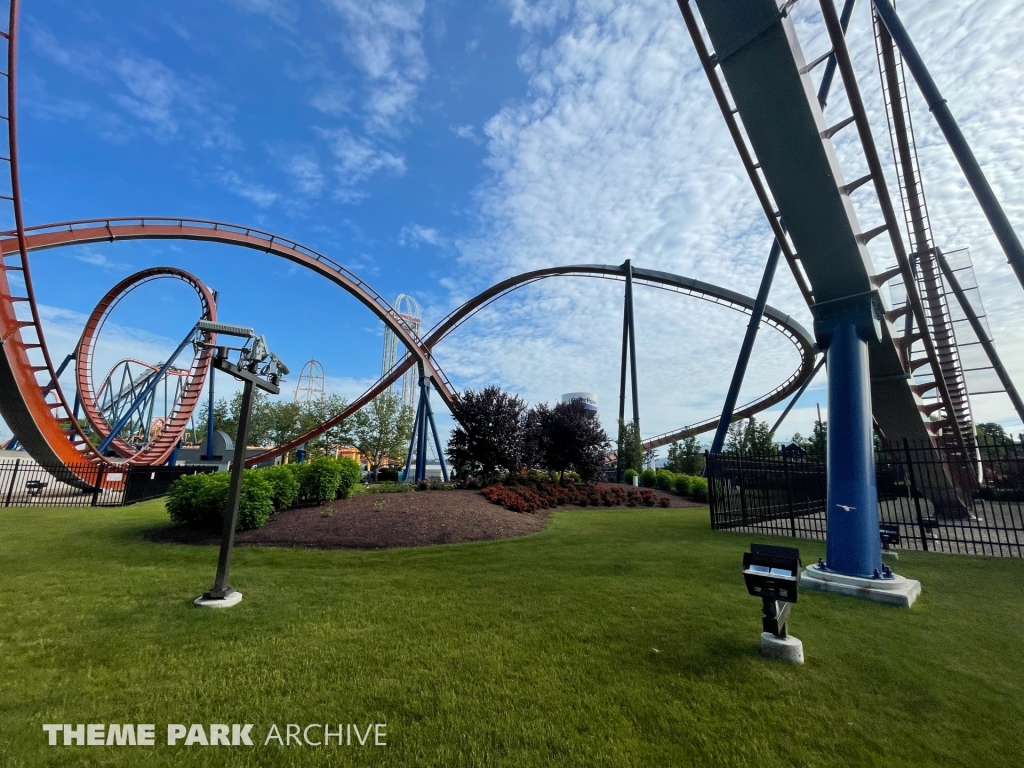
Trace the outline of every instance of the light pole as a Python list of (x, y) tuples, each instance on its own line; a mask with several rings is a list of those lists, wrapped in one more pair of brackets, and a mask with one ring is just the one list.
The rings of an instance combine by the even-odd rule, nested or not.
[[(227, 503), (224, 513), (224, 523), (216, 576), (214, 586), (193, 602), (199, 607), (216, 608), (231, 607), (241, 601), (242, 595), (229, 584), (230, 567), (244, 470), (245, 454), (255, 388), (274, 394), (279, 394), (281, 377), (289, 372), (287, 366), (268, 349), (263, 336), (256, 336), (251, 328), (200, 320), (200, 330), (252, 339), (248, 346), (239, 348), (217, 345), (213, 366), (243, 382), (243, 391)], [(239, 352), (238, 363), (231, 362), (228, 353), (233, 350)]]

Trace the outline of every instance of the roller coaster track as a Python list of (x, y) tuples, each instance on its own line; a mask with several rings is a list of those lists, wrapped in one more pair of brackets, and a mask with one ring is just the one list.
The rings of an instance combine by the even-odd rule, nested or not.
[[(788, 14), (789, 2), (781, 10), (774, 0), (748, 0), (738, 5), (730, 0), (695, 0), (715, 53), (710, 52), (689, 0), (676, 0), (700, 60), (755, 191), (809, 304), (821, 303), (875, 290), (896, 277), (902, 277), (909, 297), (906, 306), (885, 313), (882, 341), (869, 346), (874, 418), (887, 438), (934, 442), (939, 437), (951, 445), (965, 447), (963, 431), (952, 406), (953, 401), (934, 341), (927, 331), (902, 339), (892, 323), (911, 312), (919, 329), (929, 328), (914, 272), (905, 248), (833, 0), (819, 2), (832, 50), (807, 63)], [(810, 71), (830, 58), (835, 60), (853, 114), (833, 126), (827, 125), (810, 80)], [(850, 182), (845, 182), (831, 138), (850, 124), (856, 127), (869, 173)], [(862, 232), (850, 196), (869, 181), (876, 193), (883, 224)], [(898, 267), (876, 275), (867, 248), (870, 239), (887, 232)], [(932, 373), (932, 380), (916, 384), (912, 375), (924, 369)], [(934, 389), (936, 400), (926, 405), (921, 397)]]
[[(470, 299), (448, 315), (424, 335), (423, 346), (430, 350), (471, 317), (497, 300), (527, 285), (552, 277), (584, 277), (617, 280), (625, 280), (623, 267), (611, 265), (567, 265), (523, 273), (498, 283)], [(736, 418), (745, 418), (778, 403), (794, 392), (810, 374), (814, 367), (816, 346), (809, 333), (793, 318), (770, 306), (765, 309), (762, 322), (784, 334), (797, 348), (801, 356), (800, 366), (787, 380), (767, 394), (736, 411)], [(738, 311), (751, 311), (754, 299), (724, 288), (691, 278), (633, 266), (634, 282), (695, 297)], [(247, 460), (248, 465), (264, 462), (289, 451), (316, 437), (349, 417), (397, 381), (416, 361), (407, 355), (385, 375), (341, 412), (312, 430), (289, 442)], [(715, 428), (720, 420), (716, 417), (657, 436), (644, 442), (644, 448), (655, 448), (693, 434), (699, 434)]]
[[(94, 356), (99, 336), (112, 311), (126, 295), (146, 283), (168, 278), (180, 280), (194, 289), (200, 300), (200, 319), (216, 320), (216, 305), (210, 289), (190, 273), (171, 267), (154, 267), (134, 274), (119, 282), (105, 294), (87, 319), (76, 353), (76, 384), (84, 415), (102, 440), (108, 436), (113, 425), (108, 423), (101, 411), (98, 401), (99, 392), (95, 390), (92, 373)], [(171, 413), (164, 414), (164, 427), (156, 438), (139, 448), (130, 445), (119, 436), (115, 436), (110, 446), (119, 456), (135, 464), (148, 465), (162, 465), (175, 450), (201, 396), (211, 361), (212, 350), (209, 346), (202, 348), (196, 347), (188, 371), (181, 397), (176, 399)], [(215, 334), (204, 334), (204, 340), (208, 345), (215, 342)]]
[[(17, 35), (19, 1), (11, 0), (6, 29), (0, 29), (0, 36), (7, 44), (6, 69), (0, 78), (6, 93), (6, 112), (0, 119), (7, 124), (7, 155), (0, 158), (0, 165), (7, 164), (11, 188), (0, 195), (0, 202), (14, 224), (14, 229), (0, 247), (0, 389), (6, 396), (0, 399), (0, 414), (21, 443), (37, 461), (43, 464), (77, 465), (107, 462), (89, 443), (59, 385), (54, 366), (47, 348), (40, 320), (30, 268), (22, 212), (17, 147), (16, 91)], [(85, 475), (96, 475), (85, 471), (80, 479), (83, 488), (91, 485)]]

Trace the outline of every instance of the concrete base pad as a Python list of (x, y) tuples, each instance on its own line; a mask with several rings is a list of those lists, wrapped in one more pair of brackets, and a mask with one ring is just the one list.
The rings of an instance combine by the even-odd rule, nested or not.
[(194, 605), (198, 607), (218, 609), (231, 607), (238, 604), (242, 599), (242, 595), (239, 591), (234, 591), (226, 597), (221, 599), (206, 598), (202, 596), (194, 600)]
[(761, 632), (761, 649), (763, 657), (796, 664), (804, 664), (804, 656), (802, 642), (793, 636), (782, 638), (777, 637), (769, 632)]
[(899, 553), (893, 550), (882, 550), (881, 554), (882, 558), (887, 558), (895, 560), (899, 560)]
[(896, 575), (890, 579), (874, 579), (849, 576), (821, 569), (816, 565), (811, 565), (802, 573), (799, 584), (801, 589), (833, 592), (878, 602), (909, 608), (921, 593), (921, 585), (919, 581)]

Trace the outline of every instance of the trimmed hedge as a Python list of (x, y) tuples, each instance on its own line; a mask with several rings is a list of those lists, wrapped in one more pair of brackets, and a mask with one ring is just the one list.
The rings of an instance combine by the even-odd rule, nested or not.
[(632, 485), (632, 478), (640, 476), (636, 469), (628, 468), (623, 472), (622, 477), (624, 484)]
[(675, 477), (674, 490), (681, 495), (688, 496), (691, 494), (691, 485), (692, 477), (684, 474), (677, 474)]
[[(211, 528), (223, 527), (223, 517), (227, 502), (230, 483), (230, 473), (187, 475), (178, 479), (169, 490), (166, 506), (173, 523), (189, 523)], [(243, 476), (236, 530), (245, 530), (262, 527), (274, 511), (274, 485), (262, 474), (263, 470), (246, 470)]]
[(669, 470), (665, 469), (658, 469), (656, 472), (655, 483), (655, 487), (660, 490), (668, 492), (672, 490), (677, 476)]
[(654, 469), (649, 468), (642, 471), (639, 476), (639, 484), (646, 488), (655, 488), (657, 475)]
[[(244, 471), (236, 531), (262, 527), (272, 514), (291, 508), (298, 502), (322, 504), (338, 498), (347, 498), (360, 479), (361, 469), (353, 459), (337, 459), (322, 457), (310, 463), (297, 463)], [(166, 506), (172, 521), (181, 524), (193, 524), (211, 528), (222, 527), (230, 482), (230, 473), (181, 476), (169, 489)]]
[(489, 501), (519, 513), (531, 513), (544, 508), (551, 508), (569, 504), (574, 504), (584, 507), (592, 506), (621, 507), (654, 506), (658, 501), (657, 494), (651, 489), (629, 490), (617, 486), (578, 485), (573, 482), (560, 483), (556, 481), (530, 482), (525, 480), (511, 485), (500, 483), (486, 487), (481, 493)]
[(708, 483), (706, 478), (698, 477), (691, 477), (690, 494), (697, 501), (705, 502), (709, 501)]

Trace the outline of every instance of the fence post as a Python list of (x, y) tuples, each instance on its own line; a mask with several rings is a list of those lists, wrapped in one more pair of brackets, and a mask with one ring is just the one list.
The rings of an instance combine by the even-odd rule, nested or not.
[(782, 453), (784, 476), (785, 477), (787, 506), (790, 520), (791, 536), (796, 537), (796, 533), (795, 518), (793, 505), (790, 474), (788, 464), (788, 459), (785, 453)]
[(748, 517), (745, 490), (745, 483), (743, 479), (742, 467), (743, 457), (741, 453), (737, 452), (736, 457), (737, 479), (739, 485), (741, 509), (742, 525), (747, 528), (748, 522)]
[(708, 483), (709, 509), (712, 530), (717, 530), (716, 519), (716, 497), (714, 475), (711, 465), (709, 450), (705, 449), (705, 463), (704, 474)]
[(915, 493), (916, 487), (916, 481), (913, 462), (907, 438), (903, 438), (903, 442), (910, 482), (910, 491), (915, 505), (920, 537), (922, 542), (923, 550), (927, 552), (928, 550), (927, 538), (920, 507), (920, 497)]
[(105, 465), (100, 464), (97, 469), (97, 476), (96, 485), (92, 497), (91, 506), (96, 507), (98, 504), (98, 500), (99, 496), (102, 492), (102, 483), (105, 476)]
[(20, 464), (20, 459), (16, 459), (12, 474), (10, 485), (5, 500), (5, 507), (9, 507), (11, 503), (16, 478)]

